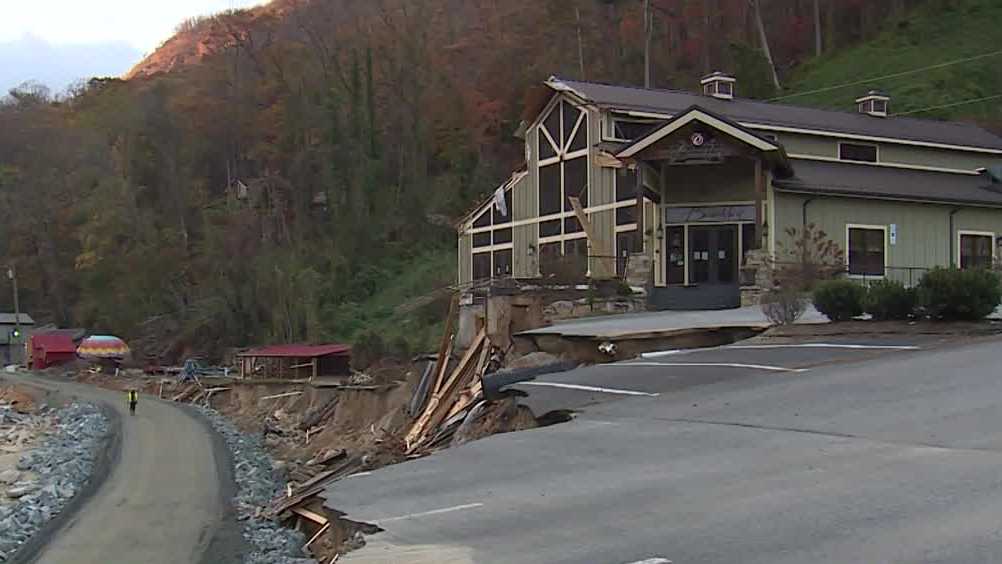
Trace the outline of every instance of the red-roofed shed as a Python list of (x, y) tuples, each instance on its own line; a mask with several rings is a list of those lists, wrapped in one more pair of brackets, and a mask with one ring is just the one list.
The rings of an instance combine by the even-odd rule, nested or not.
[(29, 344), (31, 355), (31, 369), (40, 370), (56, 365), (70, 362), (76, 359), (76, 346), (72, 338), (66, 333), (47, 333), (35, 334), (30, 337)]
[(312, 345), (296, 344), (267, 346), (249, 350), (239, 354), (240, 364), (240, 374), (242, 378), (265, 377), (290, 378), (314, 378), (320, 376), (337, 376), (350, 374), (351, 346), (339, 344)]

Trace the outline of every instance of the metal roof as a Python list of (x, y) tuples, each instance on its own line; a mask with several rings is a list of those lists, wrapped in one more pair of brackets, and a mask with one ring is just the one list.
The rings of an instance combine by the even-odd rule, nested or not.
[(567, 89), (593, 103), (613, 110), (642, 111), (664, 114), (673, 114), (694, 105), (698, 105), (740, 123), (814, 130), (823, 132), (878, 137), (977, 148), (1002, 150), (1002, 138), (978, 126), (965, 123), (903, 117), (878, 118), (852, 111), (835, 111), (739, 98), (724, 100), (688, 91), (650, 89), (562, 79), (555, 77), (546, 83), (553, 89), (558, 91)]
[(989, 188), (991, 182), (985, 175), (972, 175), (894, 168), (857, 164), (791, 159), (794, 174), (792, 178), (774, 180), (773, 185), (780, 191), (918, 201), (940, 203), (956, 203), (985, 205), (1002, 207), (1002, 189)]
[[(15, 325), (15, 313), (0, 313), (0, 324), (9, 325)], [(26, 313), (18, 313), (20, 324), (25, 325), (34, 325), (35, 321)]]
[(284, 345), (275, 345), (258, 348), (246, 351), (237, 355), (240, 357), (273, 357), (296, 358), (313, 358), (333, 355), (342, 356), (350, 356), (351, 347), (347, 345), (337, 344), (315, 345), (291, 344)]

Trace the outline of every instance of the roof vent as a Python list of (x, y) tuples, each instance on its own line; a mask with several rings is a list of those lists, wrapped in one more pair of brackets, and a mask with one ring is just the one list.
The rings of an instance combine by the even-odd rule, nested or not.
[(887, 117), (890, 98), (884, 93), (876, 90), (872, 90), (856, 100), (859, 113), (879, 117)]
[(736, 80), (734, 77), (718, 71), (703, 77), (700, 82), (703, 88), (703, 94), (720, 99), (729, 100), (733, 99), (734, 95), (734, 87)]

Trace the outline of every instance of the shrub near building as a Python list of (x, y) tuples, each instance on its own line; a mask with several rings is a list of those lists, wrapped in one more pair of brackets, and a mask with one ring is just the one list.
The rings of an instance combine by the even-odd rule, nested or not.
[(870, 285), (867, 290), (864, 305), (865, 312), (870, 314), (874, 320), (902, 320), (907, 319), (914, 314), (917, 299), (915, 289), (905, 287), (901, 282), (888, 280), (878, 280)]
[(845, 321), (863, 314), (866, 291), (864, 287), (857, 283), (849, 280), (829, 280), (818, 283), (813, 292), (813, 301), (816, 309), (833, 321)]
[(1002, 301), (1002, 288), (998, 274), (991, 271), (979, 269), (967, 270), (936, 268), (924, 275), (918, 286), (918, 301), (924, 311), (931, 319), (948, 320), (979, 320), (991, 314)]

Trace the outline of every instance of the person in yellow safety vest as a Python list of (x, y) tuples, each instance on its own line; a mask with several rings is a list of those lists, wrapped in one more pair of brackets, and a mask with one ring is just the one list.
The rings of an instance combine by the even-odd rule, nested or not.
[(128, 401), (130, 414), (135, 415), (136, 408), (138, 401), (138, 392), (134, 389), (127, 392)]

